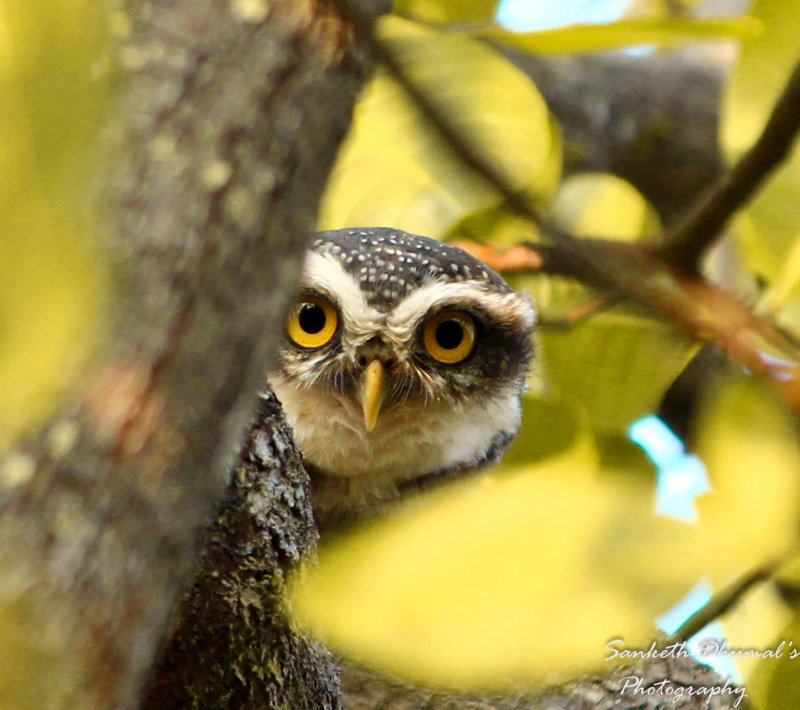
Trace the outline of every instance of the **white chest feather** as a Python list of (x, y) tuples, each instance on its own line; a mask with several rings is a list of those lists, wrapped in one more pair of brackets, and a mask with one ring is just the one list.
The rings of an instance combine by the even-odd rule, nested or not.
[(514, 391), (504, 392), (484, 405), (455, 406), (442, 402), (425, 404), (421, 401), (404, 403), (382, 411), (372, 432), (366, 431), (362, 409), (356, 400), (348, 396), (320, 390), (308, 391), (274, 377), (271, 384), (283, 405), (298, 445), (307, 461), (328, 475), (356, 479), (369, 488), (380, 488), (382, 484), (410, 479), (429, 473), (457, 466), (469, 466), (482, 460), (495, 437), (502, 432), (515, 433), (518, 427), (520, 415), (518, 394)]

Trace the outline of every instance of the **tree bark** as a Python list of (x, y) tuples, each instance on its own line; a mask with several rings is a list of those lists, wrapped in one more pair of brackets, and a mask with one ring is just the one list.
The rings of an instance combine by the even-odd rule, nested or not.
[(287, 708), (294, 710), (341, 708), (337, 669), (329, 653), (320, 645), (293, 631), (283, 615), (284, 586), (287, 572), (316, 548), (317, 532), (312, 517), (308, 479), (277, 399), (269, 392), (259, 399), (259, 410), (229, 484), (227, 494), (211, 528), (205, 554), (193, 586), (182, 600), (179, 619), (168, 647), (148, 687), (143, 707), (161, 710), (171, 708), (236, 709)]
[[(500, 693), (463, 693), (414, 687), (361, 668), (347, 661), (342, 663), (342, 693), (345, 705), (348, 710), (457, 710), (612, 710), (660, 710), (665, 708), (688, 709), (707, 707), (722, 710), (733, 708), (747, 710), (752, 707), (748, 699), (741, 697), (736, 686), (732, 686), (710, 669), (689, 658), (638, 661), (637, 663), (617, 666), (589, 676), (579, 676), (565, 683), (543, 688), (516, 688)], [(697, 695), (687, 693), (689, 689), (703, 690), (717, 686), (721, 692), (706, 705), (707, 692)], [(671, 692), (658, 692), (660, 683), (668, 679)], [(643, 679), (638, 692), (634, 692), (634, 682), (631, 678)], [(675, 688), (683, 688), (682, 695), (675, 695)]]
[[(108, 249), (120, 295), (107, 343), (75, 394), (44, 428), (0, 462), (16, 471), (0, 491), (0, 648), (6, 649), (0, 668), (0, 695), (6, 708), (133, 707), (172, 615), (175, 599), (194, 569), (199, 535), (228, 484), (230, 463), (256, 403), (254, 394), (276, 349), (279, 330), (326, 175), (348, 123), (354, 98), (365, 76), (365, 64), (335, 8), (322, 0), (195, 0), (184, 4), (162, 0), (135, 0), (126, 8), (134, 31), (119, 55), (126, 74), (122, 107), (114, 125), (118, 167), (108, 179)], [(286, 641), (309, 670), (328, 664), (309, 644)], [(305, 527), (298, 523), (282, 532), (299, 552), (312, 544)], [(285, 489), (301, 496), (300, 477), (286, 478)], [(335, 696), (334, 678), (322, 672), (318, 680)], [(307, 506), (293, 512), (308, 524)]]

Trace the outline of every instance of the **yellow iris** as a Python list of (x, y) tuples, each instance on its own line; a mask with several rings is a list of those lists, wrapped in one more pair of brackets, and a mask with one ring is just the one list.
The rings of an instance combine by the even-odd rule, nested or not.
[(333, 305), (325, 298), (316, 296), (305, 296), (300, 299), (288, 317), (286, 328), (289, 338), (300, 347), (311, 349), (319, 348), (330, 342), (337, 330), (339, 321), (337, 312)]
[(437, 361), (446, 364), (455, 364), (461, 362), (473, 351), (476, 340), (476, 328), (475, 319), (466, 312), (454, 310), (443, 310), (435, 315), (426, 323), (423, 333), (423, 342), (428, 353)]

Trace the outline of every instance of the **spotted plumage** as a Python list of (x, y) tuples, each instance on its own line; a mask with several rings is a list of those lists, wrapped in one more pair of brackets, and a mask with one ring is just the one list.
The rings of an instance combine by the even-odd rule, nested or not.
[(384, 312), (396, 305), (400, 298), (427, 282), (436, 281), (456, 282), (473, 281), (487, 284), (506, 292), (511, 290), (499, 275), (460, 249), (449, 244), (391, 229), (390, 228), (339, 230), (320, 233), (312, 240), (311, 249), (319, 253), (331, 255), (339, 261), (347, 272), (355, 278), (368, 303)]
[(520, 401), (532, 353), (531, 334), (535, 317), (529, 298), (512, 290), (495, 272), (457, 247), (389, 228), (324, 231), (313, 238), (306, 258), (300, 295), (287, 320), (287, 338), (277, 370), (268, 377), (282, 403), (312, 476), (316, 510), (323, 518), (360, 508), (371, 500), (395, 496), (398, 487), (414, 481), (480, 468), (498, 460), (519, 427)]

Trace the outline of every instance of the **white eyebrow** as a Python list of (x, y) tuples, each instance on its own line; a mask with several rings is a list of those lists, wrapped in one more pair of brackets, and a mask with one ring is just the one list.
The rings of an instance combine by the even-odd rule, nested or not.
[(521, 318), (527, 327), (532, 327), (535, 319), (534, 312), (528, 299), (513, 291), (497, 292), (489, 289), (484, 282), (473, 280), (454, 282), (432, 280), (420, 286), (403, 299), (388, 315), (369, 305), (364, 293), (358, 285), (357, 277), (347, 272), (338, 259), (330, 254), (309, 251), (306, 257), (303, 272), (303, 285), (323, 293), (338, 306), (346, 328), (356, 336), (368, 336), (385, 329), (390, 337), (397, 342), (404, 342), (410, 339), (420, 322), (433, 307), (451, 305), (467, 306), (474, 305), (490, 313), (495, 312), (501, 319)]
[(433, 281), (423, 285), (403, 299), (389, 315), (387, 321), (387, 326), (399, 338), (407, 338), (429, 311), (436, 306), (456, 305), (463, 306), (476, 305), (490, 313), (495, 312), (505, 319), (511, 316), (522, 319), (528, 327), (532, 327), (535, 317), (533, 311), (528, 301), (513, 291), (499, 292), (488, 290), (486, 284), (480, 281), (469, 280), (460, 282), (451, 282)]
[(304, 264), (302, 282), (304, 286), (323, 292), (339, 309), (346, 326), (355, 333), (364, 333), (379, 327), (385, 317), (381, 312), (369, 305), (354, 276), (348, 273), (337, 259), (331, 255), (317, 252), (308, 252)]

